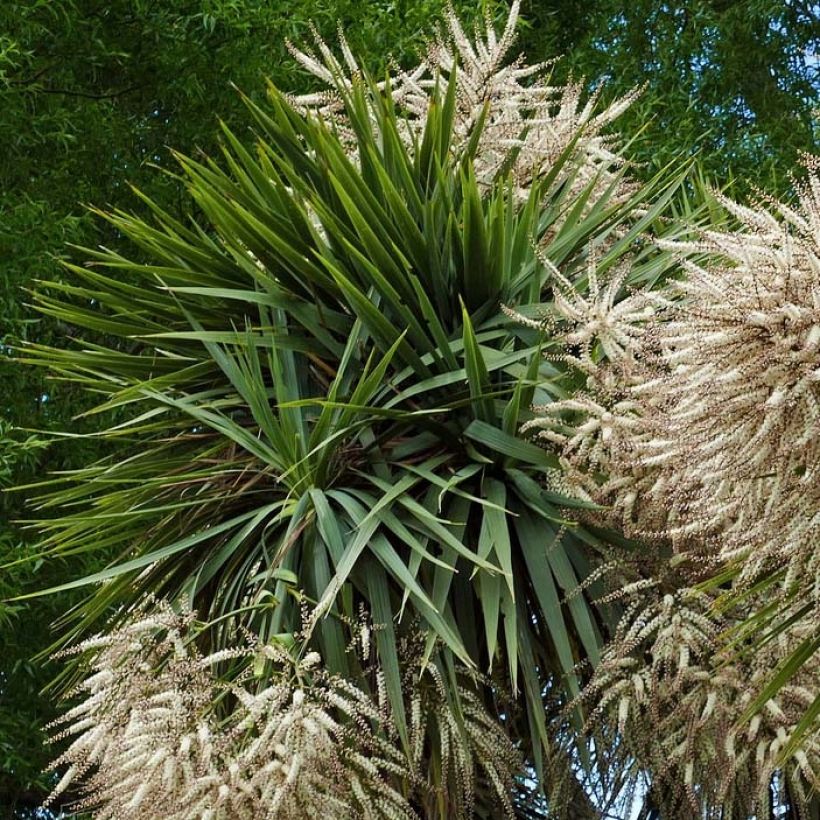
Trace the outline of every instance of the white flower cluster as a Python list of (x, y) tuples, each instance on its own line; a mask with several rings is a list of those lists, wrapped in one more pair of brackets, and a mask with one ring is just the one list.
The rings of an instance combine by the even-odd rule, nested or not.
[[(624, 264), (605, 283), (600, 281), (593, 258), (586, 273), (586, 294), (539, 254), (551, 274), (554, 313), (547, 323), (567, 349), (557, 357), (582, 374), (584, 385), (568, 398), (533, 407), (536, 416), (522, 427), (522, 433), (535, 433), (539, 439), (558, 451), (561, 463), (560, 489), (609, 510), (603, 517), (606, 524), (619, 527), (629, 535), (654, 533), (667, 525), (667, 510), (655, 500), (661, 478), (656, 470), (643, 462), (642, 448), (653, 440), (646, 423), (644, 402), (633, 391), (657, 373), (657, 311), (652, 299), (641, 291), (625, 295), (622, 288), (629, 269)], [(536, 324), (519, 316), (523, 323)]]
[[(624, 162), (613, 150), (612, 139), (603, 132), (633, 101), (636, 95), (631, 93), (600, 110), (597, 93), (582, 102), (583, 84), (574, 82), (562, 87), (551, 86), (546, 75), (549, 64), (525, 65), (520, 57), (510, 62), (507, 57), (514, 42), (520, 0), (514, 0), (504, 30), (499, 37), (488, 19), (485, 32), (476, 31), (472, 40), (464, 30), (451, 6), (448, 10), (445, 29), (428, 45), (426, 57), (410, 71), (395, 70), (389, 80), (391, 99), (403, 116), (403, 137), (410, 146), (421, 142), (435, 89), (443, 95), (450, 79), (455, 80), (454, 146), (459, 153), (468, 147), (479, 123), (483, 124), (475, 154), (474, 167), (479, 185), (490, 186), (499, 172), (510, 170), (520, 196), (525, 198), (532, 182), (550, 170), (567, 150), (572, 156), (558, 182), (567, 181), (576, 193), (593, 181), (600, 194), (616, 181), (616, 172)], [(316, 113), (335, 125), (355, 156), (356, 141), (347, 116), (345, 100), (339, 90), (349, 91), (361, 71), (344, 38), (340, 35), (342, 60), (337, 59), (330, 48), (316, 35), (316, 51), (303, 51), (291, 46), (291, 52), (308, 71), (327, 85), (330, 90), (290, 98), (299, 110)], [(389, 84), (382, 81), (377, 87), (383, 91)], [(630, 187), (621, 182), (624, 196)]]
[[(162, 820), (331, 817), (336, 818), (415, 818), (405, 798), (388, 783), (388, 777), (410, 778), (401, 755), (374, 730), (385, 717), (362, 691), (343, 681), (323, 679), (315, 674), (319, 658), (310, 653), (301, 663), (277, 646), (247, 647), (202, 657), (191, 639), (192, 614), (179, 615), (162, 605), (106, 635), (82, 643), (75, 652), (93, 652), (91, 673), (78, 687), (84, 699), (58, 721), (66, 727), (60, 735), (74, 738), (66, 751), (52, 765), (64, 773), (52, 796), (52, 802), (71, 782), (82, 781), (85, 795), (78, 808), (94, 811), (97, 820)], [(216, 674), (216, 665), (241, 659), (251, 654), (272, 669), (262, 685), (254, 680), (223, 682)]]
[[(418, 647), (405, 669), (409, 750), (403, 750), (387, 702), (384, 678), (375, 668), (375, 697), (351, 682), (325, 673), (319, 653), (309, 651), (301, 659), (279, 644), (260, 645), (252, 638), (234, 648), (203, 655), (197, 650), (194, 614), (174, 612), (168, 605), (151, 600), (121, 627), (86, 641), (69, 652), (89, 659), (90, 671), (72, 695), (81, 699), (59, 719), (55, 741), (71, 740), (66, 750), (51, 766), (62, 775), (50, 798), (51, 804), (72, 785), (80, 786), (79, 810), (93, 811), (97, 820), (210, 820), (325, 817), (343, 820), (406, 820), (434, 814), (445, 800), (453, 818), (471, 818), (478, 787), (503, 816), (513, 816), (512, 799), (522, 760), (502, 728), (475, 693), (474, 680), (465, 670), (458, 671), (460, 686), (450, 689), (433, 661), (420, 670)], [(366, 628), (356, 638), (365, 652)]]
[(703, 231), (697, 242), (659, 242), (669, 250), (706, 257), (699, 265), (684, 258), (685, 277), (659, 292), (632, 295), (616, 300), (618, 279), (602, 290), (591, 280), (589, 298), (568, 291), (567, 282), (556, 276), (556, 310), (571, 327), (563, 339), (575, 352), (566, 357), (587, 375), (587, 392), (578, 398), (546, 406), (527, 429), (539, 428), (544, 439), (561, 448), (567, 467), (585, 494), (618, 512), (617, 524), (640, 538), (664, 538), (680, 550), (700, 550), (721, 561), (742, 560), (744, 579), (751, 580), (764, 571), (785, 567), (784, 588), (804, 583), (816, 601), (820, 595), (820, 564), (815, 546), (820, 535), (820, 178), (814, 172), (799, 190), (799, 206), (751, 209), (721, 199), (740, 227), (733, 231)]
[[(677, 553), (678, 584), (692, 585), (714, 570), (731, 567), (739, 602), (726, 627), (739, 630), (747, 613), (759, 611), (773, 638), (759, 647), (748, 633), (740, 641), (757, 660), (755, 667), (743, 667), (738, 653), (723, 652), (704, 624), (675, 599), (628, 619), (612, 643), (591, 687), (601, 710), (624, 729), (629, 745), (656, 776), (687, 785), (690, 812), (695, 800), (747, 807), (754, 798), (754, 812), (765, 814), (766, 791), (777, 765), (784, 765), (792, 795), (819, 783), (818, 726), (809, 726), (799, 744), (788, 744), (789, 736), (820, 690), (820, 664), (810, 651), (785, 687), (748, 726), (748, 737), (730, 748), (740, 717), (773, 676), (773, 670), (799, 648), (816, 646), (820, 595), (820, 295), (820, 165), (809, 161), (809, 179), (799, 187), (796, 207), (769, 202), (750, 209), (720, 197), (737, 228), (702, 231), (695, 241), (658, 243), (682, 256), (682, 277), (653, 292), (623, 294), (623, 273), (602, 288), (592, 272), (587, 295), (556, 272), (554, 308), (567, 351), (562, 357), (585, 384), (580, 393), (540, 408), (526, 427), (559, 453), (571, 491), (604, 509), (589, 515), (653, 547)], [(765, 584), (765, 602), (754, 585)], [(777, 763), (787, 744), (790, 755)]]
[[(639, 599), (628, 609), (613, 640), (608, 645), (584, 697), (596, 705), (590, 719), (592, 731), (603, 718), (617, 724), (633, 766), (647, 768), (653, 775), (654, 798), (664, 817), (770, 818), (772, 777), (778, 772), (794, 803), (806, 805), (811, 791), (820, 787), (820, 729), (810, 733), (784, 762), (780, 758), (796, 727), (816, 696), (812, 672), (805, 670), (765, 703), (761, 711), (742, 724), (738, 720), (765, 683), (778, 653), (771, 648), (748, 663), (724, 652), (718, 635), (723, 625), (710, 612), (711, 601), (690, 591), (660, 596), (650, 603)], [(806, 637), (802, 625), (781, 635), (777, 650), (789, 652)]]
[(680, 511), (679, 531), (716, 533), (723, 559), (742, 558), (747, 579), (776, 566), (787, 566), (786, 588), (810, 578), (813, 598), (820, 603), (820, 564), (816, 547), (820, 533), (820, 178), (813, 174), (801, 189), (797, 210), (778, 204), (774, 211), (741, 207), (723, 198), (724, 207), (739, 221), (740, 230), (728, 232), (705, 231), (699, 243), (674, 243), (668, 246), (684, 253), (708, 253), (708, 262), (698, 265), (685, 261), (686, 275), (666, 302), (672, 319), (662, 327), (665, 372), (634, 391), (652, 409), (656, 430), (663, 426), (663, 438), (654, 452), (643, 457), (674, 475), (686, 471), (690, 490), (685, 496), (668, 489), (665, 499)]
[[(438, 805), (449, 805), (448, 817), (475, 818), (475, 797), (479, 788), (492, 794), (500, 816), (511, 818), (515, 816), (513, 797), (516, 785), (515, 778), (522, 770), (522, 758), (505, 732), (498, 718), (490, 714), (469, 683), (473, 678), (462, 671), (463, 680), (459, 681), (454, 692), (446, 685), (441, 669), (429, 662), (421, 679), (413, 666), (408, 667), (402, 687), (410, 696), (410, 736), (413, 768), (425, 780), (440, 784), (424, 796), (422, 817), (439, 817)], [(435, 739), (438, 748), (435, 757), (427, 755), (431, 739)]]

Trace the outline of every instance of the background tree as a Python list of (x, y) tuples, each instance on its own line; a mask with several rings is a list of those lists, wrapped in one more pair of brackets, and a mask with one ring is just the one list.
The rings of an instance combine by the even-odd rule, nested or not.
[(723, 185), (735, 179), (742, 195), (754, 184), (772, 192), (783, 192), (789, 187), (788, 171), (797, 167), (800, 152), (816, 150), (818, 135), (817, 107), (820, 90), (820, 10), (816, 3), (797, 0), (692, 0), (670, 3), (659, 0), (638, 0), (628, 3), (606, 0), (582, 4), (556, 0), (524, 3), (523, 12), (527, 25), (520, 43), (532, 60), (565, 55), (556, 68), (557, 77), (583, 76), (593, 83), (604, 81), (604, 95), (618, 95), (633, 87), (646, 86), (643, 97), (624, 117), (621, 127), (632, 136), (645, 129), (633, 147), (634, 154), (652, 168), (669, 161), (670, 157), (697, 154), (707, 174)]

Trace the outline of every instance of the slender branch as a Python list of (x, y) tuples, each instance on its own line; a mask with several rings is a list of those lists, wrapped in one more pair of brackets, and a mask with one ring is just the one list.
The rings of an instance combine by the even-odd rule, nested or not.
[(12, 79), (8, 81), (8, 85), (19, 86), (26, 86), (34, 83), (47, 72), (57, 64), (55, 63), (50, 63), (41, 68), (28, 77), (21, 79)]
[(38, 89), (41, 93), (58, 94), (96, 100), (109, 99), (116, 98), (132, 92), (145, 86), (145, 84), (135, 84), (117, 91), (102, 93), (96, 93), (66, 89), (61, 89), (46, 87)]

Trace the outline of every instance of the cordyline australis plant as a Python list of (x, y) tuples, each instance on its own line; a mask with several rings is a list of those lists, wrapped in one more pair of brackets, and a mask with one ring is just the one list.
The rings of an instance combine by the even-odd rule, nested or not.
[[(609, 547), (595, 526), (581, 527), (566, 517), (566, 508), (588, 506), (546, 487), (558, 459), (515, 435), (536, 405), (564, 395), (558, 379), (567, 366), (543, 360), (546, 333), (520, 325), (500, 310), (502, 302), (526, 313), (542, 301), (555, 264), (583, 284), (588, 256), (599, 253), (602, 271), (630, 261), (630, 282), (653, 281), (671, 265), (671, 254), (633, 246), (635, 238), (656, 226), (679, 181), (659, 178), (633, 191), (622, 184), (623, 168), (599, 133), (618, 108), (598, 115), (578, 102), (578, 88), (557, 92), (537, 79), (537, 69), (503, 65), (513, 23), (498, 42), (491, 30), (469, 44), (453, 18), (423, 69), (378, 86), (362, 71), (347, 79), (323, 46), (324, 63), (309, 62), (333, 86), (325, 109), (271, 90), (269, 107), (249, 106), (257, 133), (252, 150), (226, 128), (223, 162), (177, 157), (198, 218), (184, 224), (145, 199), (153, 219), (103, 213), (132, 251), (83, 249), (93, 261), (73, 270), (73, 283), (45, 282), (37, 297), (41, 310), (86, 331), (67, 351), (31, 346), (26, 357), (102, 397), (96, 411), (116, 421), (99, 435), (118, 445), (117, 456), (46, 483), (40, 502), (45, 556), (95, 549), (117, 553), (108, 569), (60, 588), (96, 585), (66, 632), (70, 640), (116, 610), (118, 623), (149, 594), (173, 602), (185, 599), (209, 627), (197, 633), (196, 665), (208, 693), (223, 691), (208, 677), (211, 660), (236, 651), (237, 634), (246, 629), (262, 647), (288, 634), (319, 655), (326, 680), (344, 681), (377, 704), (361, 742), (389, 742), (407, 761), (379, 752), (391, 767), (369, 771), (373, 783), (390, 782), (382, 802), (427, 817), (561, 814), (596, 817), (563, 740), (582, 722), (577, 709), (569, 721), (563, 709), (580, 691), (582, 662), (597, 662), (602, 639), (614, 626), (611, 607), (595, 605), (583, 583)], [(92, 803), (119, 817), (128, 807), (116, 758), (95, 756), (86, 772), (88, 739), (65, 758), (72, 778), (91, 777)], [(244, 718), (237, 705), (210, 766), (192, 773), (189, 787), (226, 817), (219, 790), (245, 748), (232, 734)], [(409, 694), (413, 677), (433, 668), (437, 700), (457, 717), (434, 720)], [(348, 648), (361, 609), (372, 622), (378, 680)], [(329, 729), (322, 781), (337, 784), (335, 766), (348, 764), (348, 746)], [(108, 724), (103, 700), (126, 726), (142, 712), (118, 712), (116, 690), (100, 689), (100, 708), (77, 733)], [(163, 803), (157, 774), (133, 808), (143, 818)], [(516, 772), (506, 751), (497, 766), (478, 765), (509, 747), (487, 738), (508, 736), (523, 763)], [(94, 665), (129, 656), (116, 631)], [(191, 727), (210, 694), (200, 703), (180, 702), (180, 721)], [(275, 800), (277, 779), (272, 774), (247, 800)], [(360, 794), (328, 792), (359, 816)], [(401, 647), (420, 631), (411, 666)], [(483, 725), (471, 742), (470, 714)], [(418, 721), (432, 727), (419, 746)], [(487, 714), (499, 715), (496, 728), (485, 727)], [(79, 682), (80, 665), (66, 675)]]
[[(774, 789), (799, 812), (817, 809), (813, 791), (820, 787), (820, 673), (817, 610), (820, 578), (817, 554), (820, 514), (817, 473), (820, 418), (820, 179), (816, 160), (808, 160), (809, 179), (798, 185), (796, 206), (765, 202), (751, 209), (718, 197), (736, 224), (735, 229), (703, 230), (695, 241), (659, 243), (683, 256), (683, 276), (662, 290), (613, 299), (618, 282), (592, 287), (589, 300), (571, 292), (567, 282), (555, 304), (573, 352), (566, 358), (585, 376), (585, 393), (543, 406), (538, 418), (524, 424), (559, 450), (565, 477), (578, 496), (606, 506), (605, 523), (675, 554), (674, 567), (663, 568), (655, 580), (638, 581), (631, 591), (652, 588), (657, 599), (638, 595), (604, 654), (586, 697), (597, 702), (596, 713), (615, 719), (638, 766), (652, 771), (654, 798), (665, 816), (688, 811), (709, 817), (769, 817)], [(703, 581), (701, 592), (674, 589)]]

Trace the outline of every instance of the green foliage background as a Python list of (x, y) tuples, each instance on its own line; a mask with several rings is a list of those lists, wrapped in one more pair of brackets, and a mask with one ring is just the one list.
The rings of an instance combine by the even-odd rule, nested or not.
[(652, 167), (677, 156), (698, 154), (706, 174), (723, 185), (733, 181), (736, 196), (759, 186), (772, 193), (789, 189), (788, 171), (796, 166), (801, 152), (817, 150), (820, 76), (820, 5), (810, 0), (684, 0), (680, 2), (598, 0), (580, 5), (572, 2), (525, 3), (524, 12), (528, 26), (519, 41), (530, 59), (547, 59), (559, 54), (566, 55), (557, 68), (557, 77), (575, 76), (605, 83), (604, 96), (620, 94), (634, 87), (646, 87), (641, 99), (622, 118), (619, 130), (630, 137), (645, 129), (633, 148), (634, 157)]
[[(284, 47), (284, 39), (306, 40), (311, 19), (328, 40), (341, 24), (355, 52), (368, 56), (369, 67), (377, 72), (391, 53), (401, 62), (409, 58), (444, 10), (442, 0), (288, 0), (24, 0), (0, 5), (0, 468), (2, 486), (26, 484), (51, 471), (68, 469), (89, 460), (88, 444), (60, 437), (44, 449), (28, 430), (80, 430), (84, 398), (69, 385), (45, 382), (39, 368), (23, 369), (11, 359), (10, 343), (24, 339), (60, 346), (73, 330), (56, 321), (39, 319), (26, 307), (26, 291), (37, 279), (60, 275), (58, 259), (67, 255), (66, 243), (117, 245), (117, 230), (89, 217), (83, 204), (139, 210), (127, 183), (133, 183), (174, 214), (184, 207), (177, 184), (151, 166), (171, 166), (168, 145), (188, 153), (213, 153), (217, 139), (217, 115), (240, 132), (248, 126), (244, 107), (231, 82), (255, 100), (263, 97), (265, 76), (283, 89), (303, 88), (305, 79)], [(800, 151), (816, 150), (820, 31), (820, 6), (800, 0), (689, 0), (679, 3), (603, 0), (525, 0), (520, 45), (531, 61), (565, 55), (555, 68), (556, 80), (572, 76), (606, 80), (605, 97), (645, 84), (644, 95), (623, 118), (622, 131), (629, 136), (643, 130), (630, 149), (648, 172), (673, 157), (698, 151), (704, 170), (715, 179), (783, 191)], [(30, 660), (51, 641), (50, 623), (73, 602), (57, 595), (25, 606), (0, 602), (0, 814), (38, 805), (48, 784), (39, 773), (48, 755), (43, 748), (41, 727), (51, 716), (50, 699), (37, 696), (51, 670)], [(0, 595), (5, 601), (24, 590), (53, 585), (93, 568), (81, 553), (59, 562), (29, 563), (1, 571)], [(0, 564), (26, 557), (24, 492), (0, 495)], [(463, 20), (469, 24), (481, 11), (475, 3), (456, 2)], [(487, 10), (504, 17), (503, 4), (487, 0)]]

